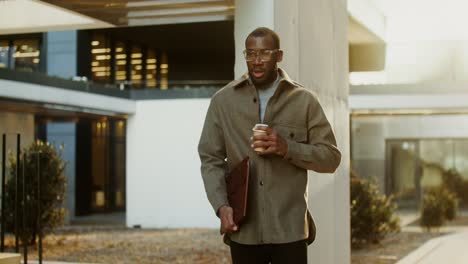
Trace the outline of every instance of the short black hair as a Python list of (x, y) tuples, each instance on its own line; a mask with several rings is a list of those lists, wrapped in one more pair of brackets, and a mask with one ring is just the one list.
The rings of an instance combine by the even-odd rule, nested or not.
[(259, 27), (254, 30), (247, 36), (246, 41), (251, 37), (261, 37), (268, 36), (268, 35), (272, 37), (274, 44), (276, 49), (280, 49), (280, 40), (278, 34), (274, 31), (266, 27)]

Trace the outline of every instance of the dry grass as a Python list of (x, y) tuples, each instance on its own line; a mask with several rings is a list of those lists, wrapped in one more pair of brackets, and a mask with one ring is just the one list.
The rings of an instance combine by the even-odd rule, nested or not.
[[(57, 232), (46, 237), (43, 243), (45, 260), (97, 263), (136, 263), (140, 264), (171, 263), (192, 263), (196, 264), (213, 263), (230, 263), (229, 248), (223, 244), (222, 240), (217, 230), (209, 229), (164, 229), (160, 230), (132, 229), (121, 227), (104, 227), (76, 226), (62, 229)], [(352, 251), (351, 264), (382, 264), (395, 263), (430, 239), (445, 234), (443, 233), (434, 233), (405, 231), (388, 237), (379, 244), (369, 246), (363, 249)], [(449, 225), (468, 225), (468, 217), (462, 217)], [(37, 251), (31, 247), (29, 251), (29, 260), (37, 259)], [(8, 236), (7, 243), (11, 252), (13, 239)]]
[[(124, 228), (102, 230), (89, 228), (74, 228), (73, 230), (65, 231), (47, 236), (43, 242), (43, 259), (48, 260), (78, 262), (101, 263), (139, 263), (143, 264), (166, 263), (194, 263), (198, 264), (207, 263), (230, 263), (228, 247), (223, 244), (219, 235), (214, 230), (200, 229), (145, 230), (137, 229), (122, 229)], [(37, 259), (37, 253), (35, 249), (29, 248), (29, 259)], [(8, 244), (12, 245), (11, 237)]]

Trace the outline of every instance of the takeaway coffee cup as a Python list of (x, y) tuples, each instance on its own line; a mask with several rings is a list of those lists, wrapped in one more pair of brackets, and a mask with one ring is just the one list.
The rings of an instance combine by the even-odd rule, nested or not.
[[(261, 135), (266, 135), (266, 131), (258, 129), (258, 128), (263, 127), (268, 127), (268, 125), (266, 124), (256, 124), (252, 130), (254, 136)], [(257, 152), (261, 152), (265, 151), (265, 148), (263, 147), (257, 147), (253, 149)], [(256, 141), (254, 142), (258, 142), (260, 141)]]

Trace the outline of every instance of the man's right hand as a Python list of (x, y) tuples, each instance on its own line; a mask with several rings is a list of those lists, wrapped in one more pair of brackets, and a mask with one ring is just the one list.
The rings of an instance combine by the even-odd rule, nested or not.
[(229, 206), (225, 205), (224, 205), (219, 208), (218, 213), (221, 223), (221, 231), (220, 229), (221, 234), (225, 234), (226, 233), (230, 234), (236, 232), (238, 229), (237, 225), (235, 225), (233, 218), (233, 208)]

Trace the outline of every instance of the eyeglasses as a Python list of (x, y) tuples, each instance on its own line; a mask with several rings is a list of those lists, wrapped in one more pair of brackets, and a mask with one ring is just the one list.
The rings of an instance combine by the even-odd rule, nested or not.
[(244, 50), (243, 53), (246, 61), (248, 62), (253, 61), (255, 60), (257, 56), (259, 57), (261, 62), (267, 62), (271, 60), (273, 54), (279, 51), (279, 49), (262, 49), (260, 50)]

